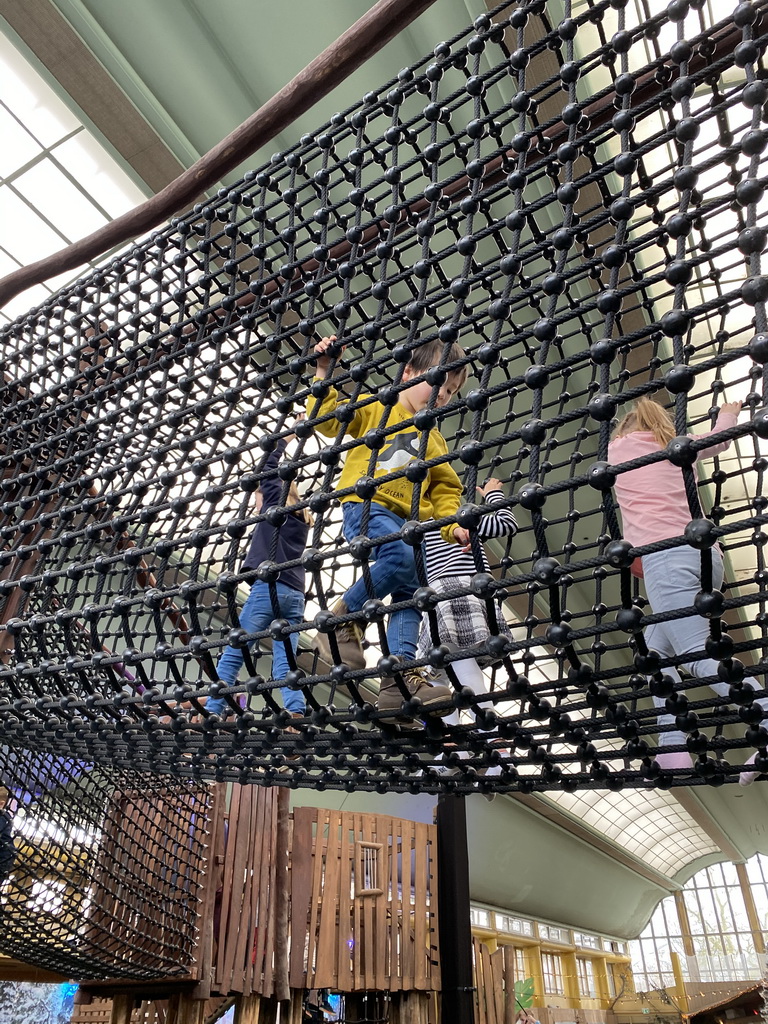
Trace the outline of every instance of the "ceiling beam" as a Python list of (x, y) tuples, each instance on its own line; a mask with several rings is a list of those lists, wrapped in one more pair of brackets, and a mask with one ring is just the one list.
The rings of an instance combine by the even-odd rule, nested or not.
[(60, 94), (66, 103), (74, 102), (79, 113), (91, 123), (153, 194), (162, 190), (185, 169), (162, 139), (149, 124), (50, 0), (26, 0), (22, 5), (16, 0), (0, 0), (0, 16), (58, 85)]

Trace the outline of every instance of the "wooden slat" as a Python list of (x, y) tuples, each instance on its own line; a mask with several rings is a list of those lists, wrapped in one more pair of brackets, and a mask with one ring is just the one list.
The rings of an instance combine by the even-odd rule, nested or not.
[(288, 866), (289, 860), (290, 826), (290, 791), (285, 787), (279, 787), (275, 792), (274, 811), (274, 843), (272, 851), (273, 880), (272, 885), (274, 895), (272, 917), (274, 924), (274, 954), (271, 965), (273, 971), (271, 992), (274, 1000), (285, 1004), (291, 997), (288, 976), (289, 952), (288, 948), (289, 878)]
[(402, 852), (402, 846), (399, 819), (392, 819), (391, 871), (390, 880), (391, 888), (390, 925), (390, 939), (386, 987), (386, 991), (396, 991), (400, 989), (399, 981), (400, 971), (398, 950), (402, 945), (402, 899), (401, 884), (399, 876), (399, 864)]
[(411, 894), (413, 882), (414, 840), (413, 829), (413, 823), (408, 821), (401, 821), (401, 827), (403, 839), (402, 868), (402, 930), (403, 940), (401, 963), (401, 990), (410, 991), (414, 986), (414, 955)]
[(261, 860), (261, 869), (258, 879), (258, 914), (255, 924), (257, 931), (257, 947), (254, 959), (257, 976), (262, 977), (259, 990), (263, 996), (271, 998), (274, 990), (273, 968), (275, 943), (275, 860), (277, 796), (279, 789), (266, 790), (260, 789), (260, 793), (263, 801), (266, 805), (262, 829)]
[(246, 932), (238, 946), (238, 963), (242, 962), (245, 978), (243, 994), (257, 993), (263, 994), (265, 951), (268, 947), (270, 915), (269, 911), (272, 826), (271, 804), (274, 796), (271, 790), (259, 789), (257, 803), (253, 806), (250, 833), (249, 857), (246, 868), (247, 908), (241, 924), (241, 933)]
[(291, 877), (290, 882), (291, 901), (290, 918), (291, 940), (289, 974), (289, 984), (292, 989), (302, 989), (306, 988), (305, 965), (305, 939), (309, 932), (309, 913), (312, 896), (312, 874), (313, 858), (312, 823), (317, 815), (313, 808), (299, 807), (294, 811), (290, 862)]
[(516, 1009), (514, 995), (515, 972), (514, 967), (514, 948), (505, 945), (501, 947), (504, 958), (504, 971), (503, 978), (505, 993), (504, 1016), (504, 1024), (514, 1024), (516, 1016)]
[(236, 826), (239, 804), (242, 790), (241, 786), (232, 786), (226, 825), (227, 831), (227, 839), (222, 888), (222, 894), (218, 933), (218, 944), (215, 977), (215, 988), (220, 991), (227, 991), (223, 983), (224, 976), (225, 942), (230, 917), (232, 885), (234, 869), (234, 858), (230, 855), (233, 847), (233, 827), (236, 831)]
[(228, 961), (229, 971), (224, 972), (229, 978), (229, 985), (226, 991), (242, 993), (245, 987), (246, 959), (250, 960), (253, 946), (253, 902), (257, 899), (252, 872), (253, 850), (256, 839), (254, 832), (254, 812), (263, 814), (263, 803), (254, 807), (253, 788), (247, 785), (241, 798), (240, 812), (238, 817), (233, 890), (233, 906), (240, 906), (239, 914), (231, 920), (227, 935), (229, 957)]
[(233, 787), (233, 805), (236, 790), (241, 790), (234, 815), (230, 808), (228, 846), (234, 853), (232, 860), (232, 873), (229, 890), (224, 891), (229, 903), (229, 914), (226, 928), (222, 927), (220, 934), (223, 957), (220, 985), (221, 992), (241, 992), (243, 985), (243, 978), (234, 979), (235, 958), (242, 920), (243, 881), (250, 842), (250, 828), (242, 828), (243, 819), (250, 808), (250, 787)]
[(317, 987), (336, 989), (338, 980), (338, 968), (337, 945), (334, 934), (336, 930), (339, 898), (340, 856), (340, 821), (337, 812), (329, 812), (328, 818), (329, 823), (323, 892), (318, 943)]
[[(364, 988), (365, 980), (365, 943), (369, 940), (364, 923), (366, 901), (355, 896), (352, 905), (352, 933), (354, 938), (353, 955), (352, 986), (353, 991), (359, 991)], [(365, 815), (358, 813), (354, 815), (355, 837), (364, 837), (364, 821)], [(356, 888), (360, 886), (361, 881), (356, 875)]]
[[(360, 946), (360, 963), (362, 978), (362, 987), (366, 990), (376, 990), (377, 982), (372, 953), (376, 932), (379, 927), (386, 928), (386, 922), (379, 919), (375, 895), (356, 897), (356, 903), (360, 906), (362, 919), (358, 926), (358, 942)], [(359, 837), (362, 842), (371, 843), (376, 842), (375, 821), (372, 816), (363, 814), (360, 818), (360, 828)], [(364, 879), (360, 879), (358, 883), (362, 888)]]
[(497, 1024), (504, 1024), (505, 1010), (504, 975), (504, 951), (502, 947), (491, 955), (492, 979), (496, 1018)]
[(376, 922), (373, 936), (368, 936), (368, 942), (373, 944), (374, 975), (375, 981), (374, 989), (378, 991), (386, 991), (388, 982), (387, 973), (387, 947), (391, 931), (391, 919), (389, 911), (389, 899), (391, 870), (392, 848), (390, 839), (392, 831), (392, 818), (377, 816), (375, 822), (377, 840), (381, 845), (380, 863), (382, 895), (376, 899)]
[(439, 946), (439, 911), (437, 895), (438, 890), (437, 879), (437, 838), (436, 827), (430, 827), (429, 888), (430, 950), (430, 970), (431, 974), (430, 987), (434, 992), (440, 989)]
[(224, 824), (226, 789), (224, 783), (218, 783), (211, 791), (209, 810), (209, 836), (205, 839), (206, 859), (206, 873), (200, 912), (199, 968), (200, 972), (200, 983), (194, 994), (199, 998), (209, 998), (213, 977), (213, 958), (216, 896), (223, 873), (224, 853)]
[[(338, 904), (336, 937), (337, 988), (347, 992), (354, 985), (354, 975), (352, 967), (352, 958), (361, 940), (353, 925), (352, 906), (355, 901), (351, 894), (351, 888), (354, 877), (355, 885), (359, 884), (354, 871), (357, 837), (355, 815), (342, 812), (340, 819), (341, 836), (339, 850), (339, 869)], [(353, 943), (351, 951), (349, 945), (350, 937)]]
[(415, 864), (414, 881), (415, 893), (414, 916), (414, 988), (423, 991), (430, 987), (429, 982), (427, 958), (428, 937), (427, 930), (427, 855), (428, 827), (421, 823), (415, 823)]
[(306, 987), (310, 989), (318, 987), (317, 982), (317, 963), (319, 954), (317, 944), (323, 885), (322, 881), (327, 843), (326, 830), (328, 826), (329, 812), (323, 809), (318, 809), (316, 823), (316, 832), (313, 846), (314, 854), (313, 858), (312, 891), (308, 936), (307, 969), (307, 982)]

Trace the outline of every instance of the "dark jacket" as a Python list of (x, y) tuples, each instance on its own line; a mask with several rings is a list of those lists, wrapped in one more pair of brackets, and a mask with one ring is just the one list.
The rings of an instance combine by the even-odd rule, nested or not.
[[(289, 512), (281, 526), (274, 526), (265, 521), (257, 524), (252, 537), (249, 552), (243, 564), (243, 569), (256, 569), (262, 562), (273, 561), (279, 564), (300, 558), (306, 547), (309, 531), (309, 526), (302, 515)], [(260, 487), (263, 496), (262, 515), (271, 507), (280, 505), (284, 484), (276, 474), (261, 480)], [(284, 570), (280, 573), (278, 581), (303, 593), (305, 589), (305, 575), (303, 567), (299, 565)], [(285, 449), (285, 441), (279, 441), (274, 451), (270, 454), (263, 467), (264, 471), (275, 470)]]

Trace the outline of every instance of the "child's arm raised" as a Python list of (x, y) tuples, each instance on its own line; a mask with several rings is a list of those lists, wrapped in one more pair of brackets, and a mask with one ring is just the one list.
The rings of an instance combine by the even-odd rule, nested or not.
[[(724, 403), (720, 408), (714, 430), (693, 436), (699, 439), (721, 431), (735, 425), (743, 403), (738, 401)], [(722, 453), (730, 446), (731, 441), (724, 441), (698, 451), (698, 459), (713, 457)]]
[[(518, 526), (515, 516), (509, 508), (499, 508), (490, 513), (483, 515), (476, 529), (477, 535), (483, 539), (507, 535), (512, 536), (518, 532)], [(491, 506), (497, 505), (505, 500), (502, 482), (496, 478), (489, 478), (484, 485), (478, 487), (478, 491), (484, 496), (486, 505)]]
[(338, 358), (344, 350), (346, 346), (337, 344), (337, 336), (331, 335), (322, 338), (320, 342), (314, 347), (315, 363), (315, 378), (319, 379), (323, 379), (327, 376), (332, 362)]
[[(316, 422), (328, 414), (336, 411), (340, 404), (337, 389), (329, 384), (322, 400), (311, 394), (307, 401), (306, 412), (311, 426), (326, 437), (335, 438), (338, 432), (338, 423), (332, 419)], [(315, 380), (323, 380), (327, 377), (331, 364), (344, 349), (344, 345), (337, 347), (337, 337), (333, 335), (321, 339), (314, 349), (316, 360)], [(346, 432), (354, 437), (358, 437), (366, 428), (366, 417), (363, 410), (357, 408), (347, 424)]]

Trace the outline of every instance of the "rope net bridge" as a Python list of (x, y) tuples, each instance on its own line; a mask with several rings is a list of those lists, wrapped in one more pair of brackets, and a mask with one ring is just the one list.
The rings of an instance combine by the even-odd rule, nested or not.
[(200, 942), (198, 923), (202, 889), (210, 863), (206, 846), (211, 814), (212, 786), (117, 768), (91, 765), (49, 754), (37, 754), (3, 745), (0, 751), (3, 783), (8, 792), (4, 813), (13, 814), (15, 847), (10, 868), (4, 857), (0, 889), (3, 953), (52, 971), (80, 978), (184, 978), (194, 973)]
[[(768, 769), (763, 712), (768, 620), (765, 604), (766, 297), (764, 172), (768, 3), (742, 2), (720, 22), (706, 0), (505, 3), (284, 153), (3, 329), (0, 726), (6, 766), (30, 752), (97, 769), (319, 789), (474, 792), (693, 785), (735, 781), (749, 756)], [(608, 463), (612, 422), (645, 395), (672, 408), (677, 439), (638, 465), (671, 459), (686, 480), (691, 525), (684, 535), (634, 549), (623, 537), (611, 486), (636, 463)], [(426, 583), (422, 541), (454, 520), (470, 533), (474, 570), (452, 597), (479, 597), (488, 627), (468, 649), (442, 644), (437, 615), (447, 598)], [(374, 594), (375, 542), (364, 535), (377, 489), (399, 480), (413, 498), (405, 526), (391, 531), (414, 551), (420, 586), (386, 606)], [(700, 552), (702, 590), (694, 605), (654, 615), (629, 567), (637, 556), (692, 546)], [(448, 695), (429, 715), (412, 695), (386, 634), (395, 614), (413, 608), (424, 615), (429, 638), (413, 665), (438, 673)], [(304, 554), (280, 561), (276, 528), (267, 558), (243, 570), (250, 537), (261, 524), (283, 528), (304, 510), (313, 518)], [(684, 655), (651, 651), (642, 631), (652, 623), (707, 618), (707, 646)], [(422, 481), (452, 466), (465, 487), (459, 512), (427, 522), (418, 514)], [(520, 531), (488, 542), (486, 567), (478, 534), (487, 512), (475, 489), (496, 477)], [(691, 470), (701, 443), (683, 435), (710, 430), (724, 400), (745, 401), (740, 423), (715, 433), (729, 450)], [(297, 617), (281, 612), (278, 577), (287, 570), (306, 572), (306, 607)], [(238, 618), (253, 582), (264, 584), (272, 610), (267, 626), (248, 632)], [(365, 664), (345, 663), (337, 629), (354, 622), (365, 631)], [(453, 666), (470, 655), (485, 668), (485, 693), (461, 686)], [(404, 421), (414, 429), (413, 448), (373, 470)], [(427, 406), (395, 424), (393, 410), (414, 386), (428, 389)], [(217, 662), (228, 647), (245, 660), (238, 681), (220, 683)], [(336, 334), (325, 380), (314, 379), (318, 340)], [(692, 754), (692, 768), (666, 768), (655, 757), (673, 731), (667, 751)], [(369, 470), (341, 488), (339, 466), (362, 453)], [(693, 678), (674, 669), (713, 656), (718, 676)], [(414, 379), (409, 363), (426, 344), (436, 344), (434, 364)], [(342, 532), (342, 511), (356, 498), (363, 524), (357, 535)], [(336, 604), (358, 578), (368, 590), (361, 609)], [(441, 386), (458, 371), (469, 374), (464, 388), (442, 405)], [(260, 511), (254, 491), (280, 487), (278, 505)], [(726, 584), (712, 578), (715, 541), (726, 555)], [(447, 441), (445, 454), (426, 455), (431, 427)], [(382, 679), (399, 694), (394, 705), (375, 704)], [(282, 649), (288, 672), (273, 679), (271, 648)], [(320, 409), (332, 383), (342, 404), (335, 414)], [(360, 437), (348, 427), (367, 416), (376, 420)], [(304, 713), (286, 711), (285, 694), (300, 698)], [(294, 479), (300, 502), (285, 511)], [(458, 723), (433, 713), (459, 709)]]

